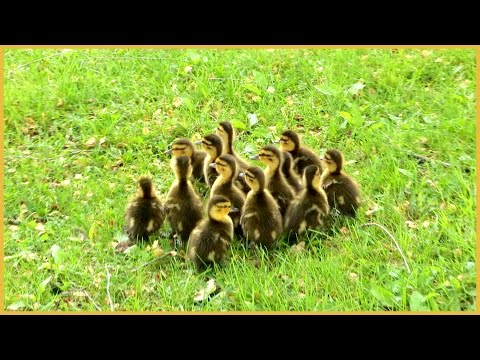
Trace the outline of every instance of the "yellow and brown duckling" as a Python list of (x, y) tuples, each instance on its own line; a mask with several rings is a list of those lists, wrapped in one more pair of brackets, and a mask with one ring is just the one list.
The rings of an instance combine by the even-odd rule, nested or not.
[(349, 216), (355, 217), (357, 209), (359, 208), (361, 204), (359, 188), (355, 180), (344, 172), (342, 170), (344, 160), (343, 155), (338, 149), (331, 149), (326, 151), (325, 155), (322, 160), (326, 163), (326, 169), (322, 175), (321, 180), (322, 186), (326, 193), (330, 207), (337, 209), (339, 213)]
[(220, 122), (216, 130), (216, 134), (221, 138), (223, 146), (222, 154), (228, 154), (233, 156), (236, 162), (237, 166), (236, 182), (238, 187), (246, 194), (248, 193), (250, 189), (243, 178), (239, 178), (238, 174), (248, 168), (250, 165), (236, 153), (233, 147), (233, 144), (235, 140), (235, 130), (230, 122), (224, 121)]
[(279, 149), (272, 145), (267, 145), (262, 148), (257, 156), (260, 161), (267, 166), (264, 172), (266, 177), (267, 187), (271, 194), (277, 202), (283, 218), (289, 204), (295, 197), (294, 191), (286, 180), (284, 175), (281, 170), (282, 160), (282, 156)]
[(245, 195), (237, 186), (234, 182), (234, 174), (236, 174), (236, 162), (232, 155), (224, 154), (216, 159), (215, 163), (212, 163), (211, 166), (214, 166), (219, 175), (215, 181), (211, 189), (210, 196), (219, 195), (225, 196), (227, 198), (231, 201), (234, 207), (239, 211), (230, 213), (236, 231), (240, 236), (242, 233), (240, 223), (240, 213), (244, 205), (245, 199)]
[(297, 133), (291, 130), (287, 130), (282, 133), (280, 137), (280, 150), (288, 152), (293, 156), (293, 163), (295, 172), (301, 177), (303, 176), (303, 172), (306, 166), (311, 165), (317, 165), (323, 173), (324, 167), (319, 157), (311, 150), (306, 147), (301, 145), (299, 137)]
[(304, 189), (300, 176), (293, 170), (293, 159), (290, 153), (282, 150), (283, 161), (281, 169), (284, 175), (286, 180), (293, 189), (297, 195)]
[(228, 215), (231, 209), (232, 204), (226, 197), (219, 195), (215, 195), (208, 201), (208, 216), (197, 225), (192, 232), (189, 239), (188, 253), (188, 257), (195, 265), (198, 271), (202, 271), (214, 263), (221, 263), (226, 259), (229, 248), (233, 238), (233, 223), (231, 219)]
[(203, 150), (207, 153), (207, 157), (205, 158), (203, 170), (205, 179), (208, 186), (211, 188), (218, 175), (214, 167), (211, 167), (210, 164), (215, 162), (218, 157), (222, 154), (223, 149), (222, 140), (218, 135), (214, 134), (208, 134), (203, 137), (199, 142)]
[(307, 229), (321, 229), (326, 228), (328, 224), (329, 206), (326, 194), (321, 185), (321, 173), (319, 167), (315, 165), (309, 165), (304, 169), (303, 183), (305, 184), (305, 188), (298, 198), (291, 203), (287, 210), (284, 220), (284, 227), (289, 243), (293, 243), (297, 239), (302, 238)]
[(183, 138), (179, 138), (174, 141), (170, 149), (165, 152), (167, 154), (171, 154), (175, 157), (183, 156), (187, 156), (191, 158), (192, 169), (192, 174), (195, 179), (202, 181), (204, 180), (203, 169), (204, 161), (207, 155), (204, 151), (200, 151), (196, 150), (193, 144), (189, 139)]
[(126, 209), (124, 229), (130, 240), (134, 242), (148, 240), (150, 235), (154, 234), (162, 225), (165, 219), (165, 213), (161, 201), (156, 195), (152, 179), (146, 176), (141, 176), (138, 182), (137, 194), (135, 198), (130, 201)]
[(276, 244), (278, 238), (282, 231), (282, 217), (277, 203), (266, 187), (265, 180), (265, 176), (262, 170), (258, 167), (253, 166), (247, 169), (243, 175), (247, 183), (251, 189), (247, 196), (241, 215), (240, 221), (244, 234), (249, 242), (262, 245), (269, 249), (273, 248)]
[(194, 189), (189, 179), (192, 173), (191, 159), (187, 156), (180, 156), (171, 158), (170, 164), (171, 168), (174, 173), (176, 178), (169, 190), (164, 206), (166, 216), (169, 223), (178, 240), (184, 245), (186, 245), (191, 232), (202, 218), (203, 212), (201, 199)]

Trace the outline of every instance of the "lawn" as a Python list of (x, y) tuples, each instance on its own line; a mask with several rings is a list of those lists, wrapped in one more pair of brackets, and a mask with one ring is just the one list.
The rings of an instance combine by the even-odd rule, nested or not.
[[(475, 157), (476, 91), (475, 49), (468, 49), (6, 49), (4, 56), (4, 150), (5, 206), (4, 221), (5, 309), (35, 311), (230, 311), (474, 311), (476, 307)], [(177, 136), (196, 140), (215, 129), (218, 122), (229, 119), (238, 131), (236, 150), (246, 159), (277, 139), (282, 131), (290, 128), (301, 133), (303, 143), (321, 155), (329, 148), (341, 149), (346, 159), (345, 171), (360, 183), (363, 204), (356, 219), (337, 218), (329, 234), (310, 231), (304, 248), (282, 244), (273, 252), (245, 248), (235, 241), (227, 265), (199, 275), (191, 263), (178, 256), (155, 257), (171, 250), (168, 222), (146, 245), (136, 245), (122, 253), (114, 249), (124, 238), (122, 229), (125, 206), (135, 192), (138, 176), (150, 173), (163, 202), (174, 177), (165, 151)], [(205, 185), (193, 183), (202, 196), (208, 196)], [(212, 294), (201, 302), (200, 295), (202, 288)], [(375, 223), (385, 228), (400, 246), (402, 254), (388, 233), (379, 226), (366, 223)]]

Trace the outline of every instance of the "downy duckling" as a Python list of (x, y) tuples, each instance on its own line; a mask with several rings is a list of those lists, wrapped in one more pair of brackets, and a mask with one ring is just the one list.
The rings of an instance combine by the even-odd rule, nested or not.
[(343, 161), (343, 155), (339, 150), (331, 149), (326, 151), (323, 161), (326, 163), (326, 169), (321, 178), (321, 184), (326, 193), (330, 207), (337, 209), (340, 213), (348, 216), (355, 217), (357, 209), (360, 207), (361, 203), (358, 185), (354, 179), (342, 171)]
[(311, 165), (317, 165), (323, 173), (324, 167), (319, 157), (311, 150), (300, 144), (300, 139), (297, 133), (291, 130), (287, 130), (282, 133), (280, 137), (280, 150), (288, 152), (292, 155), (294, 163), (294, 169), (300, 177), (303, 177), (303, 172), (306, 166)]
[(293, 189), (287, 182), (282, 172), (281, 173), (282, 156), (279, 149), (272, 145), (267, 145), (262, 148), (258, 154), (258, 158), (263, 164), (268, 165), (264, 171), (267, 183), (267, 187), (271, 194), (278, 203), (280, 212), (283, 217), (291, 201), (296, 197)]
[(197, 225), (192, 232), (189, 239), (188, 253), (188, 257), (195, 265), (198, 271), (202, 271), (214, 263), (222, 263), (226, 258), (228, 250), (233, 238), (233, 223), (231, 219), (228, 215), (231, 209), (232, 204), (226, 197), (219, 195), (215, 195), (208, 201), (208, 216)]
[(216, 130), (216, 133), (222, 140), (223, 147), (222, 154), (228, 154), (233, 156), (237, 165), (236, 184), (246, 195), (250, 189), (246, 183), (244, 178), (239, 178), (238, 174), (243, 171), (250, 166), (249, 164), (236, 153), (233, 147), (233, 144), (235, 140), (235, 130), (229, 121), (220, 122)]
[(129, 237), (131, 241), (135, 242), (140, 240), (144, 241), (149, 239), (149, 236), (156, 232), (162, 225), (165, 219), (165, 213), (161, 201), (156, 195), (152, 180), (146, 176), (139, 177), (138, 184), (137, 193), (136, 197), (129, 202), (126, 209), (124, 230)]
[(199, 142), (202, 148), (207, 154), (207, 156), (204, 162), (203, 173), (204, 171), (204, 177), (208, 186), (211, 188), (218, 175), (214, 167), (211, 167), (210, 164), (215, 162), (218, 157), (222, 154), (223, 147), (221, 138), (215, 134), (208, 134), (203, 137)]
[(171, 186), (165, 202), (164, 207), (167, 219), (178, 239), (185, 246), (191, 232), (202, 218), (203, 211), (201, 198), (195, 191), (189, 179), (192, 173), (191, 159), (187, 156), (173, 157), (170, 161), (170, 166), (175, 175), (176, 179)]
[(175, 157), (183, 156), (187, 156), (191, 158), (192, 169), (192, 174), (195, 179), (202, 181), (204, 181), (203, 168), (205, 158), (207, 154), (203, 151), (197, 151), (194, 146), (192, 142), (188, 139), (184, 138), (179, 138), (174, 141), (170, 149), (165, 152), (167, 154), (171, 154)]
[(211, 189), (210, 196), (211, 197), (215, 195), (220, 195), (224, 196), (232, 202), (233, 206), (240, 211), (230, 213), (236, 232), (240, 235), (242, 234), (240, 223), (240, 213), (244, 205), (245, 199), (245, 195), (235, 184), (233, 180), (234, 175), (236, 172), (236, 164), (235, 159), (230, 155), (224, 154), (217, 158), (215, 163), (212, 163), (219, 175), (215, 181)]
[(282, 217), (276, 201), (265, 186), (265, 176), (263, 172), (259, 167), (254, 166), (248, 168), (244, 174), (245, 180), (251, 189), (247, 196), (241, 215), (240, 222), (244, 233), (248, 241), (254, 243), (263, 245), (268, 249), (273, 248), (282, 232)]
[(293, 169), (293, 161), (292, 157), (290, 153), (282, 150), (283, 161), (281, 169), (284, 175), (286, 180), (293, 189), (297, 195), (304, 189), (301, 178), (297, 174)]
[(284, 220), (285, 232), (287, 235), (289, 243), (293, 243), (296, 237), (301, 238), (307, 229), (321, 229), (326, 227), (328, 222), (329, 208), (327, 197), (321, 186), (321, 173), (319, 167), (315, 165), (308, 165), (304, 171), (303, 182), (306, 187), (297, 199), (291, 203), (287, 210)]

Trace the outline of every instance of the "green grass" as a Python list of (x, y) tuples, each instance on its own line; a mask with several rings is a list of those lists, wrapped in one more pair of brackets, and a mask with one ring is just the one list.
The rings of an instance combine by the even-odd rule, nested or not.
[[(43, 50), (13, 49), (5, 50), (5, 307), (9, 309), (47, 311), (110, 310), (107, 287), (116, 310), (141, 311), (342, 311), (417, 310), (446, 311), (475, 310), (476, 289), (475, 176), (475, 51), (467, 49), (411, 50), (370, 49), (184, 50)], [(141, 267), (154, 258), (153, 249), (138, 245), (126, 253), (116, 253), (111, 243), (121, 240), (125, 205), (134, 192), (140, 174), (151, 174), (163, 200), (173, 179), (164, 151), (177, 136), (195, 139), (214, 130), (218, 121), (230, 119), (238, 129), (237, 151), (248, 157), (289, 127), (302, 133), (303, 142), (321, 154), (328, 148), (340, 148), (349, 162), (344, 169), (361, 183), (363, 205), (356, 220), (338, 218), (331, 236), (311, 232), (304, 252), (294, 252), (284, 244), (270, 254), (233, 246), (228, 265), (206, 274), (197, 274), (191, 264), (176, 257)], [(213, 276), (222, 290), (208, 301), (196, 303), (193, 297)], [(388, 235), (376, 226), (360, 226), (372, 220), (388, 228), (403, 250), (412, 273), (408, 273), (402, 258)], [(167, 222), (154, 238), (165, 251), (171, 250), (167, 236), (169, 227)], [(432, 161), (419, 162), (411, 153), (429, 157)], [(84, 145), (92, 136), (97, 140), (94, 148)], [(248, 114), (256, 114), (259, 123), (250, 123)]]

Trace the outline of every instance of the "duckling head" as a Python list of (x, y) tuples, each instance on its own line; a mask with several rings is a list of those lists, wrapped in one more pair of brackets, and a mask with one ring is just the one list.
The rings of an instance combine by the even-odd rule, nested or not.
[(253, 166), (245, 170), (245, 180), (247, 184), (254, 192), (258, 192), (264, 190), (265, 186), (265, 176), (263, 171), (259, 167)]
[(330, 149), (326, 151), (325, 155), (322, 159), (326, 164), (328, 171), (333, 174), (338, 174), (341, 172), (343, 165), (343, 155), (339, 150), (335, 149)]
[(170, 150), (169, 151), (174, 157), (185, 156), (193, 157), (194, 151), (195, 151), (194, 146), (190, 140), (185, 138), (179, 138), (174, 141)]
[(269, 145), (262, 147), (258, 155), (261, 162), (269, 167), (271, 171), (275, 170), (276, 169), (281, 165), (282, 161), (282, 157), (281, 153), (279, 149), (272, 145)]
[(173, 157), (170, 161), (170, 166), (175, 175), (178, 180), (183, 179), (188, 179), (191, 175), (192, 173), (191, 158), (187, 156), (181, 156), (177, 157)]
[(291, 152), (297, 150), (300, 146), (300, 141), (299, 137), (297, 133), (291, 130), (286, 130), (281, 134), (280, 139), (280, 150), (288, 152)]
[(137, 193), (138, 197), (142, 198), (149, 199), (156, 197), (154, 186), (150, 177), (146, 176), (141, 176), (138, 181), (138, 186)]
[(316, 189), (320, 189), (321, 174), (322, 174), (318, 166), (314, 165), (308, 165), (304, 170), (303, 177), (303, 181), (306, 186), (310, 188)]
[(217, 221), (221, 221), (228, 215), (232, 208), (232, 204), (225, 196), (219, 195), (215, 195), (209, 200), (208, 207), (208, 213), (210, 218)]
[(215, 134), (208, 134), (203, 137), (201, 141), (201, 145), (202, 149), (208, 153), (210, 157), (210, 158), (215, 159), (219, 156), (221, 155), (223, 147), (222, 139), (217, 135)]
[(291, 171), (292, 167), (293, 159), (290, 153), (286, 151), (282, 151), (283, 160), (282, 167), (282, 171), (287, 174)]
[(230, 147), (235, 139), (235, 132), (233, 127), (230, 122), (226, 121), (222, 121), (224, 122), (220, 122), (216, 130), (216, 134), (220, 137), (223, 143), (223, 147), (226, 148), (230, 145)]
[(215, 167), (218, 174), (223, 177), (227, 179), (231, 178), (236, 172), (236, 164), (235, 160), (233, 156), (226, 154), (222, 155), (216, 159), (215, 163)]

